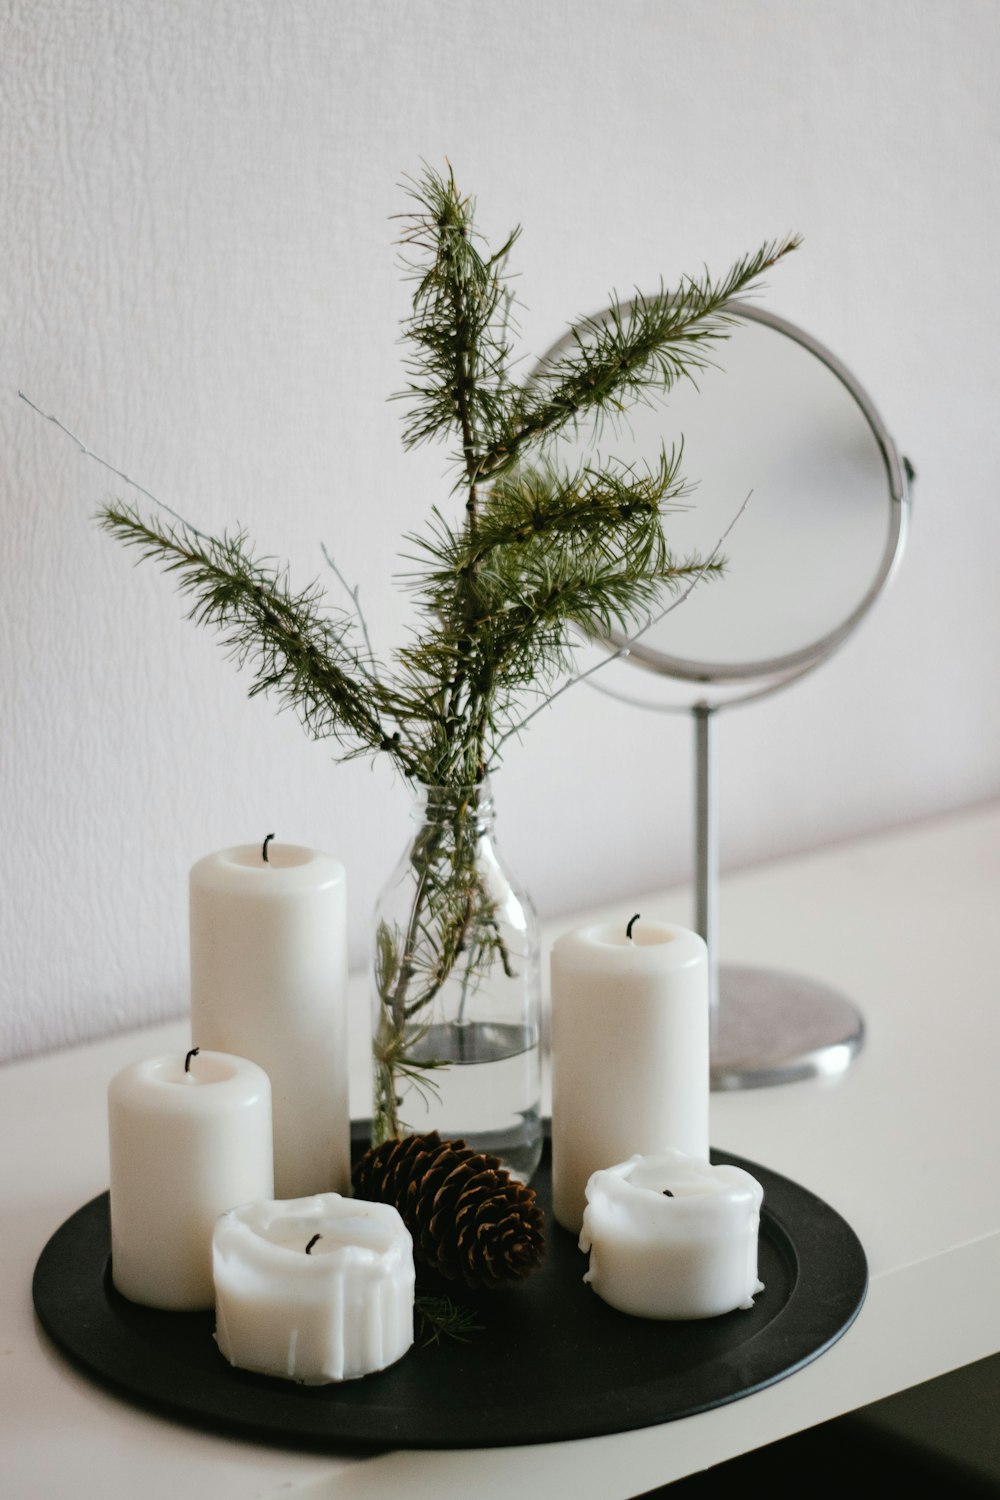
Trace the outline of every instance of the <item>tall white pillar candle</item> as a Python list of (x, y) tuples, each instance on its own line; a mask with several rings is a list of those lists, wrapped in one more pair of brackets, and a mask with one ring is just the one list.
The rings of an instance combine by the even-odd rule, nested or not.
[(412, 1240), (397, 1210), (386, 1204), (356, 1201), (335, 1193), (293, 1200), (253, 1203), (234, 1208), (219, 1220), (214, 1234), (214, 1269), (216, 1292), (216, 1338), (221, 1353), (233, 1366), (308, 1384), (322, 1384), (354, 1379), (398, 1361), (413, 1342), (414, 1275)]
[(586, 1280), (606, 1303), (627, 1314), (658, 1319), (701, 1319), (752, 1307), (754, 1296), (764, 1289), (758, 1278), (759, 1223), (763, 1189), (749, 1173), (732, 1165), (715, 1166), (673, 1150), (650, 1157), (635, 1156), (628, 1161), (595, 1173), (589, 1181), (580, 1248), (591, 1255)]
[(552, 1120), (553, 1203), (555, 1218), (575, 1234), (582, 1225), (586, 1186), (591, 1174), (638, 1154), (649, 1155), (670, 1148), (707, 1160), (709, 1149), (709, 1023), (707, 947), (700, 936), (684, 927), (641, 919), (585, 926), (558, 937), (551, 952)]
[(133, 1302), (168, 1310), (208, 1309), (213, 1306), (212, 1239), (216, 1218), (237, 1203), (273, 1194), (273, 1166), (270, 1083), (265, 1072), (249, 1060), (215, 1052), (162, 1056), (131, 1065), (112, 1078), (108, 1092), (112, 1277), (116, 1290)]
[(307, 848), (266, 842), (262, 845), (239, 846), (205, 856), (190, 871), (190, 942), (192, 1037), (197, 1045), (233, 1052), (257, 1062), (270, 1076), (273, 1100), (275, 1193), (282, 1198), (348, 1188), (350, 1179), (350, 1131), (347, 1037), (346, 881), (343, 865), (327, 855)]

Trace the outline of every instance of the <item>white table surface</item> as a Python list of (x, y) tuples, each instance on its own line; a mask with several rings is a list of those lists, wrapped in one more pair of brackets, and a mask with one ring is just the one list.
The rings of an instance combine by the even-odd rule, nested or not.
[[(861, 1315), (840, 1341), (801, 1371), (756, 1394), (696, 1417), (588, 1441), (475, 1451), (402, 1451), (370, 1457), (281, 1450), (202, 1433), (132, 1407), (77, 1374), (48, 1343), (33, 1317), (30, 1286), (35, 1261), (48, 1238), (73, 1211), (107, 1187), (106, 1086), (113, 1073), (132, 1060), (187, 1044), (187, 1023), (180, 1022), (0, 1068), (1, 1319), (0, 1324), (0, 1488), (5, 1499), (198, 1500), (382, 1500), (395, 1493), (412, 1500), (501, 1500), (571, 1494), (578, 1500), (622, 1500), (1000, 1350), (1000, 1087), (1000, 803), (730, 875), (721, 885), (722, 957), (797, 971), (841, 989), (859, 1007), (867, 1027), (866, 1047), (842, 1077), (712, 1095), (712, 1144), (783, 1173), (819, 1195), (851, 1222), (866, 1249), (872, 1282)], [(352, 983), (352, 1111), (367, 1115), (367, 1001), (360, 975)], [(606, 910), (690, 922), (689, 892), (630, 895)], [(546, 941), (580, 920), (587, 912), (548, 925)]]

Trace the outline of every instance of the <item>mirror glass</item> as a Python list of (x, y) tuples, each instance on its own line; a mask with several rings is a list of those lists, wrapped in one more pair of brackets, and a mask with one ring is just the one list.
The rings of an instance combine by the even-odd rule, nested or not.
[[(709, 557), (731, 525), (721, 549), (726, 568), (721, 579), (704, 579), (678, 607), (643, 634), (625, 660), (616, 660), (591, 678), (594, 687), (655, 707), (683, 706), (697, 700), (721, 703), (779, 686), (817, 662), (847, 635), (883, 587), (901, 545), (903, 484), (898, 458), (864, 392), (827, 350), (788, 323), (749, 304), (732, 303), (732, 333), (713, 349), (713, 365), (657, 401), (634, 407), (623, 418), (558, 439), (553, 457), (571, 466), (606, 458), (655, 467), (663, 444), (669, 449), (683, 437), (682, 471), (691, 489), (665, 528), (675, 555)], [(601, 651), (580, 661), (581, 670), (595, 663)]]

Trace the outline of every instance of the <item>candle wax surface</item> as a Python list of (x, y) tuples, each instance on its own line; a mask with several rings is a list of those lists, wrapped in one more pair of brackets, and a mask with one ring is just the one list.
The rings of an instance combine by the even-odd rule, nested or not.
[(220, 1217), (213, 1240), (218, 1349), (236, 1367), (310, 1384), (324, 1384), (357, 1378), (381, 1369), (401, 1358), (413, 1343), (414, 1269), (411, 1238), (397, 1211), (388, 1205), (350, 1199), (331, 1192), (306, 1198), (249, 1203)]
[(271, 1244), (299, 1252), (316, 1234), (320, 1235), (309, 1251), (312, 1256), (328, 1255), (349, 1248), (383, 1254), (391, 1249), (397, 1230), (393, 1223), (376, 1220), (360, 1212), (333, 1217), (321, 1209), (311, 1216), (278, 1213), (274, 1218), (261, 1220), (258, 1233)]
[(697, 933), (669, 923), (636, 921), (628, 938), (628, 915), (616, 923), (592, 923), (560, 935), (551, 950), (552, 1165), (554, 1218), (565, 1228), (579, 1234), (586, 1203), (586, 1186), (591, 1175), (637, 1153), (651, 1154), (672, 1148), (708, 1160), (710, 1079), (707, 945)]
[(132, 1302), (168, 1310), (207, 1309), (213, 1307), (212, 1239), (217, 1216), (246, 1199), (273, 1193), (272, 1095), (269, 1078), (259, 1066), (243, 1057), (202, 1050), (188, 1059), (180, 1052), (140, 1061), (122, 1070), (111, 1081), (108, 1092), (112, 1277), (116, 1289)]
[(199, 1052), (188, 1059), (179, 1053), (157, 1058), (139, 1066), (147, 1082), (154, 1086), (161, 1084), (168, 1086), (195, 1087), (224, 1083), (240, 1076), (240, 1061), (228, 1055), (215, 1052), (203, 1052)]
[(221, 852), (220, 863), (255, 869), (284, 869), (308, 865), (313, 862), (313, 851), (300, 846), (269, 842), (266, 860), (261, 846), (253, 845), (236, 846)]
[(580, 1248), (590, 1254), (590, 1267), (584, 1278), (609, 1305), (636, 1316), (680, 1320), (710, 1317), (749, 1307), (763, 1288), (756, 1273), (762, 1188), (750, 1174), (735, 1166), (714, 1166), (675, 1150), (648, 1157), (637, 1155), (613, 1167), (594, 1173), (589, 1181)]
[(350, 1188), (350, 1128), (347, 1020), (346, 873), (340, 862), (316, 849), (270, 841), (265, 859), (261, 843), (238, 845), (203, 857), (189, 871), (189, 913), (192, 1043), (254, 1059), (271, 1081), (273, 1108), (274, 1192), (283, 1199)]

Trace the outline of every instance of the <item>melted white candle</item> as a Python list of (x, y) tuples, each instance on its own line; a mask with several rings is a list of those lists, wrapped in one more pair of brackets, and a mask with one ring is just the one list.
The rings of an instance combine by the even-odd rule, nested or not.
[(750, 1174), (732, 1165), (716, 1166), (674, 1150), (653, 1156), (638, 1156), (592, 1175), (586, 1190), (587, 1202), (580, 1241), (581, 1250), (590, 1252), (590, 1267), (584, 1279), (607, 1304), (629, 1314), (658, 1319), (700, 1319), (752, 1307), (754, 1296), (764, 1289), (758, 1278), (759, 1217), (764, 1190)]
[(273, 1166), (270, 1083), (264, 1071), (250, 1060), (204, 1050), (191, 1058), (188, 1071), (182, 1052), (148, 1060), (127, 1067), (112, 1079), (108, 1092), (112, 1277), (116, 1290), (136, 1303), (169, 1310), (209, 1309), (213, 1305), (212, 1236), (217, 1216), (236, 1204), (273, 1193)]
[(216, 1227), (213, 1247), (216, 1300), (216, 1339), (223, 1356), (236, 1367), (309, 1384), (323, 1384), (353, 1379), (387, 1367), (405, 1354), (413, 1342), (414, 1269), (411, 1238), (396, 1210), (388, 1205), (349, 1199), (333, 1193), (291, 1200), (248, 1203), (222, 1216)]

